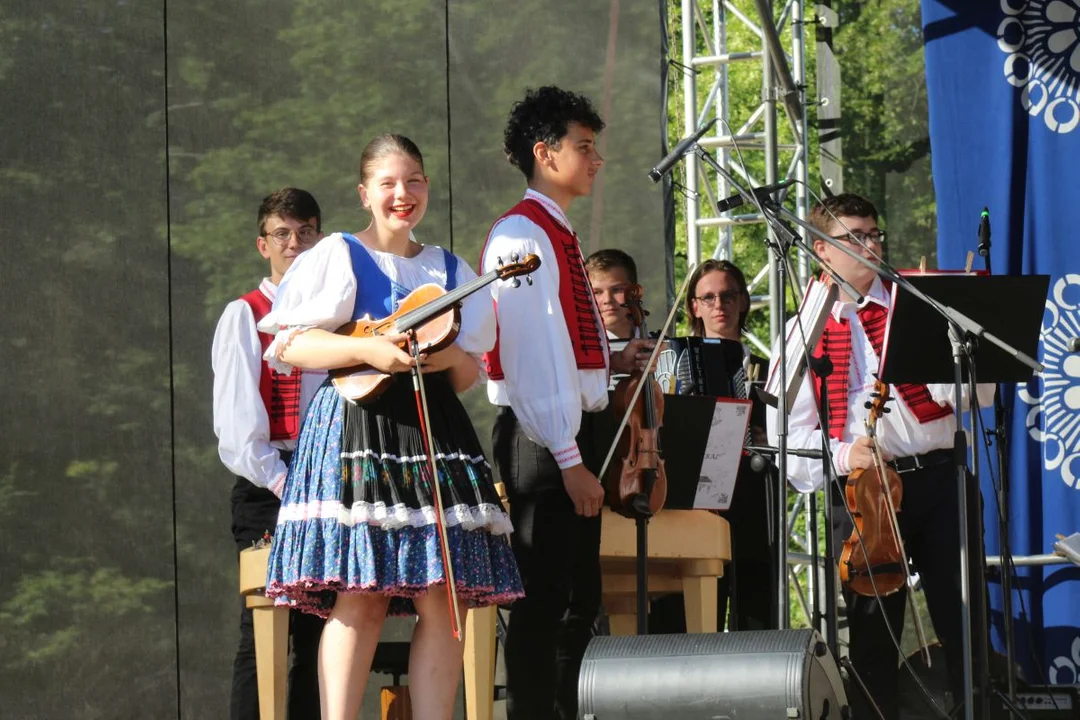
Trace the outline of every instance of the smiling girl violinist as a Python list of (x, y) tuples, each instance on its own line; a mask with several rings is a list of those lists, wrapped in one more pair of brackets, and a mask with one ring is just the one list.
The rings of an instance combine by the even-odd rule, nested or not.
[[(398, 377), (376, 399), (359, 404), (344, 399), (329, 381), (320, 388), (307, 413), (285, 487), (269, 564), (267, 594), (282, 603), (328, 618), (320, 647), (320, 685), (324, 719), (356, 719), (383, 621), (387, 615), (419, 614), (411, 645), (409, 673), (414, 717), (449, 719), (462, 666), (462, 644), (451, 635), (452, 619), (436, 521), (435, 494), (425, 478), (429, 466), (411, 381)], [(386, 373), (409, 372), (416, 360), (399, 347), (403, 334), (360, 338), (333, 333), (343, 325), (366, 316), (380, 319), (394, 312), (402, 299), (422, 284), (435, 283), (449, 291), (476, 277), (466, 263), (448, 251), (412, 240), (412, 232), (426, 213), (429, 183), (418, 146), (401, 135), (383, 135), (370, 142), (361, 155), (360, 199), (372, 218), (365, 231), (330, 235), (295, 263), (283, 281), (272, 310), (258, 327), (276, 336), (265, 357), (277, 369), (331, 369), (366, 364)], [(495, 323), (489, 296), (483, 292), (464, 299), (459, 334), (449, 348), (421, 358), (451, 563), (460, 609), (510, 601), (522, 596), (521, 584), (508, 539), (512, 527), (494, 488), (491, 471), (471, 423), (457, 396), (480, 379), (478, 357), (495, 345)]]

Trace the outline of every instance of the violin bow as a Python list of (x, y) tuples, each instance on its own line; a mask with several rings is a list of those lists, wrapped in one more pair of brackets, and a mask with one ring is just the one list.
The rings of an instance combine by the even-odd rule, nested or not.
[[(692, 263), (687, 266), (686, 276), (663, 326), (658, 336), (645, 370), (650, 372), (661, 350), (662, 344), (666, 338), (668, 329), (678, 309), (682, 298), (686, 292), (694, 269), (697, 265)], [(610, 446), (601, 470), (597, 477), (602, 482), (617, 447), (620, 438), (628, 423), (629, 418), (646, 383), (639, 382), (630, 400)]]
[(413, 382), (422, 436), (434, 492), (435, 514), (442, 559), (447, 585), (447, 596), (450, 607), (451, 633), (456, 640), (461, 640), (461, 622), (455, 577), (451, 560), (446, 527), (446, 521), (434, 452), (434, 446), (420, 357), (419, 344), (414, 329), (410, 334), (410, 349), (416, 364), (412, 369)]

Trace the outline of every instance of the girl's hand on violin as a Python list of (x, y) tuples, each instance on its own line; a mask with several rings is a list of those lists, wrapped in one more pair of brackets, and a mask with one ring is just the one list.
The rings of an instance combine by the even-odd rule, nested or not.
[(593, 517), (599, 514), (604, 498), (604, 491), (595, 475), (582, 464), (579, 464), (562, 470), (562, 475), (564, 486), (574, 505), (576, 514), (587, 517)]
[(390, 334), (362, 339), (363, 346), (360, 361), (386, 373), (397, 373), (409, 371), (415, 364), (414, 359), (399, 345), (407, 343), (407, 336), (403, 334)]
[(628, 342), (625, 349), (611, 355), (611, 368), (613, 373), (620, 374), (630, 374), (644, 371), (656, 342), (651, 339), (635, 339)]
[(422, 372), (427, 373), (441, 372), (450, 369), (458, 364), (467, 355), (457, 344), (452, 344), (443, 350), (430, 355), (422, 355), (423, 360), (421, 364)]

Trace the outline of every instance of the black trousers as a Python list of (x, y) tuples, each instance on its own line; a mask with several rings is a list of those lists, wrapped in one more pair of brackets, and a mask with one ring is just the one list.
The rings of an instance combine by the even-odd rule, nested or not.
[[(317, 720), (321, 717), (317, 668), (319, 643), (324, 622), (321, 618), (297, 611), (290, 611), (289, 631), (291, 642), (288, 686), (288, 719), (293, 720)], [(254, 485), (245, 479), (238, 478), (232, 494), (232, 528), (238, 552), (250, 547), (267, 533), (273, 533), (280, 503), (272, 493)], [(233, 665), (230, 720), (259, 720), (259, 709), (253, 619), (253, 613), (240, 600), (240, 639)]]
[[(730, 507), (719, 514), (729, 521), (731, 535), (732, 559), (725, 568), (724, 576), (718, 580), (718, 631), (724, 631), (726, 620), (728, 631), (776, 629), (776, 597), (775, 519), (770, 522), (778, 478), (775, 469), (761, 473), (754, 472), (745, 457), (741, 464)], [(653, 599), (650, 607), (649, 630), (651, 634), (686, 633), (684, 597), (680, 592)], [(774, 531), (770, 534), (770, 523)]]
[[(599, 556), (601, 529), (600, 517), (588, 518), (578, 516), (562, 484), (561, 473), (549, 450), (530, 441), (521, 430), (516, 417), (508, 407), (500, 410), (493, 431), (494, 454), (499, 477), (506, 485), (514, 531), (511, 540), (526, 594), (511, 607), (504, 651), (507, 685), (507, 716), (509, 720), (577, 720), (577, 683), (582, 659), (592, 635), (601, 600), (601, 578)], [(585, 414), (578, 440), (584, 458), (593, 457), (588, 444), (590, 415)]]
[[(950, 687), (954, 700), (962, 699), (963, 679), (961, 568), (959, 550), (959, 504), (955, 465), (947, 463), (902, 474), (903, 496), (897, 519), (907, 554), (922, 583), (932, 624), (946, 654)], [(850, 660), (886, 720), (898, 718), (898, 674), (909, 670), (899, 667), (899, 652), (889, 631), (890, 626), (898, 641), (904, 628), (907, 588), (882, 598), (866, 597), (844, 590), (850, 638)], [(838, 556), (852, 529), (852, 524), (838, 489), (832, 491), (833, 513), (833, 539)], [(978, 542), (968, 552), (973, 564), (982, 560), (982, 538), (972, 532), (981, 509), (978, 492), (969, 478), (968, 497), (969, 537), (978, 537)], [(849, 683), (848, 694), (854, 720), (877, 717), (856, 684)], [(972, 632), (978, 632), (979, 622), (973, 617)], [(980, 586), (972, 584), (972, 592), (980, 592)]]

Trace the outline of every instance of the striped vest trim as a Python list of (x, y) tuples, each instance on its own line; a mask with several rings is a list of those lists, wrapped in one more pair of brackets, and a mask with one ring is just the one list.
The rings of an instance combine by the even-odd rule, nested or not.
[[(544, 230), (550, 241), (559, 273), (559, 301), (573, 350), (577, 368), (582, 370), (607, 369), (608, 349), (606, 330), (598, 322), (599, 313), (585, 267), (577, 236), (568, 231), (537, 201), (530, 198), (520, 202), (497, 220), (492, 229), (503, 219), (512, 215), (523, 215)], [(500, 356), (501, 344), (498, 325), (496, 343), (492, 350), (484, 354), (485, 369), (491, 380), (505, 379)], [(487, 240), (481, 252), (481, 267)]]
[[(289, 376), (269, 368), (268, 364), (263, 359), (260, 380), (260, 392), (270, 420), (271, 441), (294, 440), (298, 438), (300, 425), (301, 368), (295, 368)], [(256, 325), (270, 311), (272, 304), (270, 300), (260, 289), (256, 289), (241, 297), (252, 309)], [(259, 337), (264, 355), (273, 340), (273, 336), (266, 333), (258, 332)]]
[[(852, 352), (851, 330), (849, 321), (845, 318), (838, 321), (830, 314), (823, 334), (817, 347), (816, 354), (829, 356), (835, 372), (830, 376), (828, 390), (829, 436), (842, 441), (848, 417), (849, 374)], [(949, 416), (952, 412), (951, 407), (940, 405), (933, 400), (926, 385), (920, 384), (903, 384), (896, 386), (897, 394), (921, 424)], [(875, 302), (870, 302), (858, 311), (858, 317), (876, 355), (880, 358), (888, 319), (888, 309)], [(815, 389), (819, 398), (821, 393), (821, 381), (815, 376)]]

